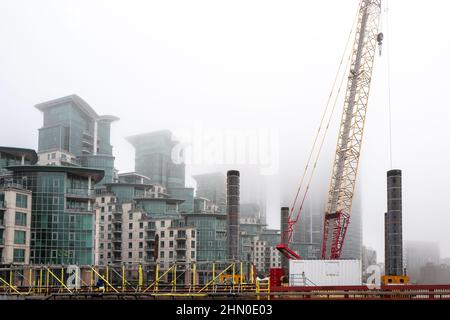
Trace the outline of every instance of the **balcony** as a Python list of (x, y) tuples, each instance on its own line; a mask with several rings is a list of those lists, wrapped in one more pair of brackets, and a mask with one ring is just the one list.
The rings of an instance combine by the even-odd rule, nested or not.
[(95, 198), (95, 193), (94, 189), (78, 189), (68, 188), (70, 189), (66, 189), (66, 197), (73, 198), (82, 198), (86, 199)]
[(84, 137), (87, 137), (92, 139), (93, 141), (94, 135), (87, 131), (83, 131), (83, 133), (82, 133)]
[(178, 233), (175, 237), (176, 240), (186, 240), (187, 238), (187, 237), (186, 233)]
[(84, 146), (85, 145), (88, 146), (93, 147), (93, 139), (86, 138), (82, 138), (82, 142)]
[(113, 243), (121, 243), (122, 242), (122, 238), (120, 237), (114, 237), (112, 240)]
[(92, 148), (88, 148), (83, 146), (82, 148), (82, 152), (85, 156), (87, 154), (91, 154), (93, 152)]
[(187, 249), (186, 245), (185, 244), (179, 245), (181, 244), (177, 244), (175, 247), (176, 250), (179, 251), (186, 251)]
[(65, 211), (71, 213), (94, 213), (94, 209), (93, 208), (89, 209), (86, 207), (79, 207), (77, 208), (66, 208)]
[(177, 255), (176, 257), (176, 261), (180, 262), (184, 262), (187, 261), (187, 257), (184, 255)]

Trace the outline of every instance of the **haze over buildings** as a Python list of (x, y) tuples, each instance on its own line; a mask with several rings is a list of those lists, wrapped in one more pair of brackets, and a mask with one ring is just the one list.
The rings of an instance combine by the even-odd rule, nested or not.
[[(280, 172), (269, 177), (266, 214), (269, 227), (279, 227), (280, 186), (285, 187), (290, 198), (294, 193), (339, 61), (357, 3), (352, 1), (331, 1), (307, 2), (290, 1), (282, 3), (229, 1), (226, 5), (208, 1), (138, 2), (134, 7), (111, 1), (106, 11), (103, 2), (5, 1), (0, 4), (0, 34), (4, 44), (1, 54), (0, 95), (0, 111), (9, 117), (1, 126), (0, 145), (17, 146), (38, 150), (37, 129), (41, 126), (42, 113), (32, 107), (36, 103), (76, 93), (91, 104), (99, 114), (114, 114), (122, 119), (112, 124), (111, 143), (114, 147), (114, 166), (121, 172), (134, 172), (134, 148), (123, 137), (164, 129), (192, 128), (194, 122), (221, 130), (269, 127), (279, 130)], [(444, 201), (448, 192), (450, 154), (445, 149), (446, 137), (450, 136), (446, 93), (450, 88), (443, 75), (449, 68), (450, 45), (446, 40), (448, 3), (444, 1), (415, 2), (400, 0), (390, 2), (391, 26), (391, 74), (394, 165), (404, 171), (404, 239), (432, 240), (440, 242), (443, 257), (450, 255), (448, 236), (449, 216)], [(361, 164), (362, 209), (365, 243), (376, 249), (379, 257), (383, 257), (383, 214), (386, 210), (385, 172), (389, 169), (386, 72), (386, 55), (377, 58)], [(190, 175), (216, 171), (212, 168), (200, 164), (187, 167), (186, 186), (196, 186)], [(319, 168), (329, 176), (331, 156), (325, 152)], [(332, 152), (335, 146), (335, 127), (330, 127), (330, 138), (324, 148)], [(111, 159), (106, 149), (101, 161), (111, 167)], [(411, 31), (424, 16), (425, 23)], [(437, 79), (433, 87), (427, 79)], [(321, 75), (312, 81), (311, 75)], [(435, 166), (442, 170), (428, 170)], [(433, 203), (423, 199), (436, 199)]]

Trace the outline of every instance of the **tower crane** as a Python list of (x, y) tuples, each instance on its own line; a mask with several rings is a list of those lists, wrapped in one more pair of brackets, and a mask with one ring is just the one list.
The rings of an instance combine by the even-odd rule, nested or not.
[[(381, 14), (381, 0), (361, 0), (359, 5), (355, 35), (350, 60), (350, 65), (345, 97), (333, 167), (324, 216), (323, 237), (321, 255), (322, 259), (340, 259), (348, 226), (350, 221), (352, 206), (361, 150), (373, 68), (377, 45), (381, 48), (383, 34), (378, 32), (379, 22)], [(297, 259), (301, 257), (288, 247), (292, 239), (293, 229), (298, 220), (302, 206), (302, 204), (296, 217), (291, 212), (287, 224), (287, 228), (282, 236), (282, 242), (276, 247), (287, 259)], [(305, 196), (310, 186), (305, 191)]]

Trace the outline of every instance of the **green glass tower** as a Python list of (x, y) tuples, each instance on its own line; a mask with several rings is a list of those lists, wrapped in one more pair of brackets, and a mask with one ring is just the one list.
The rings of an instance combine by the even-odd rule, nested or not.
[(140, 174), (149, 177), (153, 183), (159, 184), (166, 188), (181, 188), (185, 186), (185, 164), (173, 158), (181, 156), (175, 148), (179, 143), (172, 139), (172, 133), (166, 130), (147, 133), (128, 137), (127, 140), (135, 147), (135, 171)]
[(93, 108), (77, 95), (71, 95), (38, 104), (34, 107), (43, 112), (43, 125), (39, 130), (39, 142), (38, 146), (39, 160), (39, 164), (44, 165), (52, 164), (53, 165), (74, 165), (101, 169), (105, 171), (104, 177), (97, 186), (107, 183), (113, 182), (114, 172), (114, 157), (112, 153), (112, 147), (110, 143), (110, 137), (111, 123), (120, 119), (114, 116), (106, 115), (101, 116), (97, 114)]
[(95, 197), (93, 186), (103, 178), (103, 170), (71, 166), (10, 166), (6, 168), (12, 172), (13, 183), (22, 185), (24, 189), (32, 191), (31, 237), (30, 246), (30, 264), (70, 264), (89, 265), (94, 262), (94, 241)]

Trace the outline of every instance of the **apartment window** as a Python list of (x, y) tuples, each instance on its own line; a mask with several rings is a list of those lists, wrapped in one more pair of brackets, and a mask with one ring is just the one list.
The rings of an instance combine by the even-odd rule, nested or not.
[(104, 222), (105, 218), (104, 220), (104, 215), (102, 215), (100, 219), (101, 219), (102, 222)]
[(143, 229), (144, 225), (143, 226), (143, 222), (140, 222), (139, 227), (141, 229)]
[(26, 195), (21, 194), (17, 193), (16, 196), (16, 207), (25, 208), (27, 208), (28, 196)]
[(164, 258), (164, 251), (161, 251), (160, 253), (160, 257), (163, 258)]
[(56, 153), (52, 153), (51, 155), (51, 159), (56, 159)]
[(111, 253), (109, 251), (107, 254), (108, 259), (109, 258), (111, 258)]
[(191, 241), (191, 248), (195, 248), (195, 241)]
[(101, 243), (100, 245), (100, 249), (104, 249), (104, 243)]
[(75, 239), (75, 233), (73, 232), (69, 232), (69, 239), (70, 241), (74, 241)]
[(58, 233), (56, 232), (52, 232), (52, 240), (57, 240), (58, 238)]
[(195, 251), (191, 251), (191, 258), (195, 258)]
[(105, 198), (103, 196), (101, 199), (101, 203), (105, 203)]
[(132, 252), (129, 252), (128, 254), (128, 258), (131, 259), (132, 259)]
[(100, 226), (100, 231), (104, 231), (104, 226), (102, 226), (104, 225)]
[(139, 242), (139, 248), (143, 248), (143, 242)]
[(143, 257), (143, 256), (142, 252), (138, 252), (140, 253), (138, 254), (140, 259), (144, 258)]
[(104, 259), (104, 255), (102, 254), (100, 254), (100, 259)]
[(133, 213), (129, 213), (129, 220), (133, 220)]
[(15, 225), (20, 226), (26, 226), (27, 222), (27, 214), (22, 212), (16, 212), (15, 217)]
[(70, 223), (74, 223), (75, 221), (75, 216), (74, 215), (70, 215), (69, 217), (69, 221)]
[(160, 244), (161, 248), (164, 248), (164, 241), (161, 241)]
[(133, 223), (129, 223), (129, 227), (128, 227), (130, 230), (133, 229)]
[(191, 230), (191, 237), (194, 238), (195, 238), (195, 232), (196, 234), (195, 230)]
[(169, 258), (173, 258), (173, 251), (169, 251)]
[(25, 244), (26, 240), (26, 232), (24, 231), (18, 231), (17, 229), (14, 233), (14, 244)]
[(173, 248), (173, 241), (170, 241), (169, 243), (169, 247), (172, 248)]
[(59, 220), (57, 215), (53, 215), (52, 218), (52, 222), (54, 223), (58, 223), (58, 219)]
[(143, 232), (140, 232), (139, 234), (139, 238), (142, 239), (143, 239)]
[(128, 247), (130, 249), (132, 249), (132, 242), (129, 242)]
[(108, 224), (108, 230), (111, 231), (112, 229), (112, 225), (110, 224)]
[(111, 240), (111, 235), (112, 234), (108, 233), (108, 240)]
[(112, 216), (110, 215), (108, 215), (108, 221), (112, 221)]
[(16, 263), (21, 263), (25, 262), (25, 249), (14, 249), (13, 254), (13, 261)]
[(52, 258), (56, 258), (57, 256), (57, 251), (55, 250), (51, 250), (51, 256)]
[(164, 228), (165, 226), (165, 221), (163, 221), (165, 220), (161, 221), (161, 227)]
[(108, 211), (112, 211), (112, 206), (110, 204), (108, 207)]
[(161, 238), (164, 238), (165, 236), (165, 231), (161, 231)]
[(170, 230), (169, 236), (172, 237), (173, 237), (173, 234), (174, 236), (173, 230)]
[(105, 207), (101, 207), (101, 212), (104, 213), (105, 211)]
[(108, 243), (107, 246), (108, 249), (111, 249), (112, 245), (111, 247), (111, 243)]

